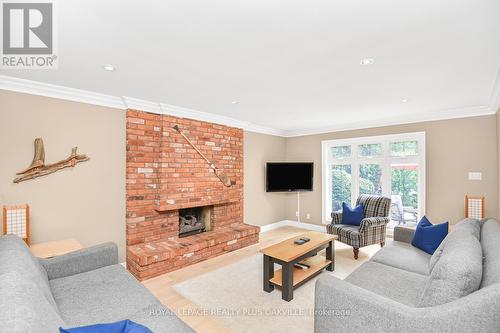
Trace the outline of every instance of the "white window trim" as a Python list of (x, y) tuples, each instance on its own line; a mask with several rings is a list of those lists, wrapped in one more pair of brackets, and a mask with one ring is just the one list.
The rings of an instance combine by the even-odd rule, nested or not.
[[(425, 215), (426, 181), (426, 132), (412, 132), (399, 134), (376, 136), (354, 138), (322, 141), (322, 214), (323, 224), (327, 224), (331, 223), (330, 211), (331, 201), (330, 197), (331, 189), (331, 183), (329, 169), (333, 161), (340, 165), (344, 160), (346, 164), (352, 164), (352, 175), (358, 175), (359, 161), (365, 161), (387, 165), (399, 157), (390, 156), (389, 147), (389, 143), (396, 141), (418, 141), (419, 155), (412, 157), (403, 157), (405, 162), (412, 161), (419, 164), (419, 181), (418, 208), (420, 217)], [(357, 156), (357, 146), (360, 144), (367, 144), (369, 143), (382, 143), (383, 147), (383, 155), (379, 157), (356, 158), (357, 163), (353, 163), (353, 158), (337, 159), (331, 158), (330, 149), (333, 146), (351, 145), (351, 156)], [(383, 172), (382, 176), (383, 188), (386, 192), (391, 190), (391, 184), (390, 175)], [(358, 177), (353, 177), (353, 192), (350, 199), (355, 200), (359, 192)], [(390, 197), (391, 193), (384, 193), (382, 194)]]

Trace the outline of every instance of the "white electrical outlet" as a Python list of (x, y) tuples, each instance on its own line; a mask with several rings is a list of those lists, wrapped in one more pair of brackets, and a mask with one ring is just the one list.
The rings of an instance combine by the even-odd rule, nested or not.
[(296, 211), (295, 216), (298, 217), (299, 217), (299, 213), (300, 212)]
[(310, 219), (310, 215), (308, 212), (306, 215), (306, 219)]
[(468, 177), (469, 180), (480, 180), (478, 181), (482, 180), (482, 173), (480, 172), (469, 172)]

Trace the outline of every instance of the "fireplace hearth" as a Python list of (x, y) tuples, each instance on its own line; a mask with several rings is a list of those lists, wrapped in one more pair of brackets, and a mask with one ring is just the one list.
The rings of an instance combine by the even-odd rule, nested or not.
[(204, 206), (200, 207), (196, 207), (183, 209), (179, 209), (179, 236), (180, 238), (212, 230), (211, 229), (212, 211), (213, 206)]

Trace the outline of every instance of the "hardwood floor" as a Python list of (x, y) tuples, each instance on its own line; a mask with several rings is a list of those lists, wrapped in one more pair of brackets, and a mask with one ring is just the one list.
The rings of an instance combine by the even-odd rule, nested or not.
[[(303, 233), (307, 230), (286, 226), (266, 232), (261, 234), (259, 243), (245, 248), (228, 253), (212, 259), (183, 268), (143, 282), (144, 286), (150, 290), (160, 301), (175, 312), (184, 321), (195, 330), (200, 333), (216, 333), (231, 332), (222, 321), (214, 317), (203, 315), (199, 315), (203, 309), (194, 304), (175, 291), (172, 286), (176, 284), (233, 263), (259, 253), (260, 249)], [(372, 246), (360, 249), (359, 260), (352, 259), (353, 253), (351, 248), (341, 243), (336, 242), (336, 254), (337, 262), (341, 260), (342, 264), (336, 264), (336, 275), (342, 278), (346, 276), (366, 260), (381, 247), (379, 246)]]

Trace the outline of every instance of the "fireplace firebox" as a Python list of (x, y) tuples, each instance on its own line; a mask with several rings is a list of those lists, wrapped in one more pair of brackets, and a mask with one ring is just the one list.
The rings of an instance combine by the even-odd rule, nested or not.
[(211, 229), (212, 221), (212, 212), (213, 206), (203, 206), (201, 207), (195, 207), (191, 208), (179, 209), (179, 236), (180, 238), (212, 230)]

